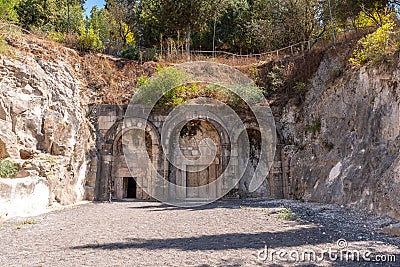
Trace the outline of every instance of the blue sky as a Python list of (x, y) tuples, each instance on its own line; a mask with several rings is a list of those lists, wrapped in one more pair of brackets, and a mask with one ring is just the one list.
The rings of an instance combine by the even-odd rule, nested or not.
[(97, 5), (100, 8), (104, 6), (105, 4), (105, 0), (86, 0), (85, 7), (85, 14), (88, 16), (90, 16), (90, 12), (93, 6)]

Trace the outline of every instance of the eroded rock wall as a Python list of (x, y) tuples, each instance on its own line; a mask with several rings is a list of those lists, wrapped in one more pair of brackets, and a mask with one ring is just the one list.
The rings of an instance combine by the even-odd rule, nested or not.
[(386, 214), (400, 218), (400, 74), (398, 62), (390, 67), (359, 67), (346, 70), (345, 63), (330, 55), (323, 60), (313, 80), (311, 89), (307, 92), (305, 101), (301, 106), (288, 104), (284, 108), (278, 124), (285, 147), (285, 162), (293, 197), (310, 201), (341, 204), (352, 207), (366, 209), (379, 214)]
[[(13, 49), (8, 55), (0, 55), (0, 158), (9, 158), (21, 167), (16, 179), (0, 179), (0, 217), (11, 216), (14, 211), (24, 211), (40, 210), (53, 203), (70, 204), (85, 198), (93, 199), (96, 180), (97, 163), (94, 140), (94, 130), (89, 121), (89, 103), (126, 103), (134, 91), (133, 86), (137, 77), (145, 73), (152, 74), (155, 68), (154, 64), (138, 68), (131, 62), (123, 68), (125, 72), (111, 68), (107, 62), (114, 60), (91, 56), (85, 60), (74, 51), (50, 42), (27, 41), (15, 37), (7, 41)], [(400, 65), (394, 62), (392, 67), (370, 67), (349, 69), (346, 62), (336, 56), (326, 55), (313, 78), (311, 87), (305, 95), (305, 99), (300, 105), (298, 100), (288, 102), (282, 106), (272, 108), (278, 111), (276, 116), (278, 133), (280, 140), (275, 179), (282, 183), (284, 190), (273, 195), (302, 199), (310, 201), (342, 204), (400, 218)], [(112, 70), (121, 75), (117, 80)], [(93, 65), (99, 61), (95, 72)], [(97, 75), (100, 69), (105, 75)], [(110, 84), (118, 84), (115, 89)]]
[[(48, 190), (39, 189), (42, 195), (48, 193), (46, 206), (56, 203), (65, 205), (74, 203), (85, 198), (85, 189), (86, 177), (92, 175), (88, 166), (90, 155), (94, 145), (92, 128), (86, 116), (88, 109), (88, 96), (79, 77), (79, 65), (73, 65), (68, 59), (80, 57), (74, 51), (60, 46), (50, 49), (42, 47), (35, 43), (21, 43), (16, 51), (12, 51), (7, 55), (0, 55), (0, 158), (8, 158), (20, 166), (20, 171), (15, 179), (0, 179), (0, 185), (1, 197), (6, 200), (0, 203), (0, 216), (7, 217), (19, 208), (19, 199), (25, 198), (27, 202), (31, 201), (29, 195), (35, 191), (35, 181), (40, 181), (40, 187), (46, 186)], [(20, 184), (33, 190), (16, 190)], [(38, 209), (43, 208), (43, 200), (41, 199)], [(31, 182), (26, 181), (31, 178)]]

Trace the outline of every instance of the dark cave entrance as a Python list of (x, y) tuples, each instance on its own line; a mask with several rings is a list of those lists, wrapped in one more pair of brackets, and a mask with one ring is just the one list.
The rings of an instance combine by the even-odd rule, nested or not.
[(137, 184), (134, 178), (130, 177), (126, 177), (128, 178), (124, 178), (126, 185), (126, 198), (131, 198), (136, 199), (137, 197)]

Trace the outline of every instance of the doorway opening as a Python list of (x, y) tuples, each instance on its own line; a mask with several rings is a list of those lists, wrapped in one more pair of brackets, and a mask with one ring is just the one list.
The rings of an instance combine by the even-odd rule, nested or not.
[(216, 180), (222, 173), (221, 140), (220, 133), (211, 122), (203, 119), (193, 119), (185, 124), (179, 133), (178, 142), (181, 153), (175, 160), (179, 162), (188, 160), (193, 161), (206, 162), (206, 166), (196, 164), (190, 165), (183, 165), (180, 170), (174, 169), (174, 173), (169, 177), (174, 176), (175, 184), (186, 187), (186, 190), (180, 190), (178, 198), (187, 199), (211, 199), (215, 197), (218, 190)]
[(137, 184), (134, 178), (130, 177), (125, 177), (127, 178), (124, 178), (126, 186), (126, 198), (131, 198), (136, 199), (137, 197)]

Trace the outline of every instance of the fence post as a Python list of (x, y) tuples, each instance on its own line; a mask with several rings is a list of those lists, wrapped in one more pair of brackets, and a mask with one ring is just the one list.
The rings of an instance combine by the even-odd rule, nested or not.
[(293, 49), (293, 45), (290, 46), (291, 50), (291, 54), (293, 55), (294, 53)]
[(311, 48), (311, 42), (312, 41), (308, 40), (308, 49), (310, 52)]

